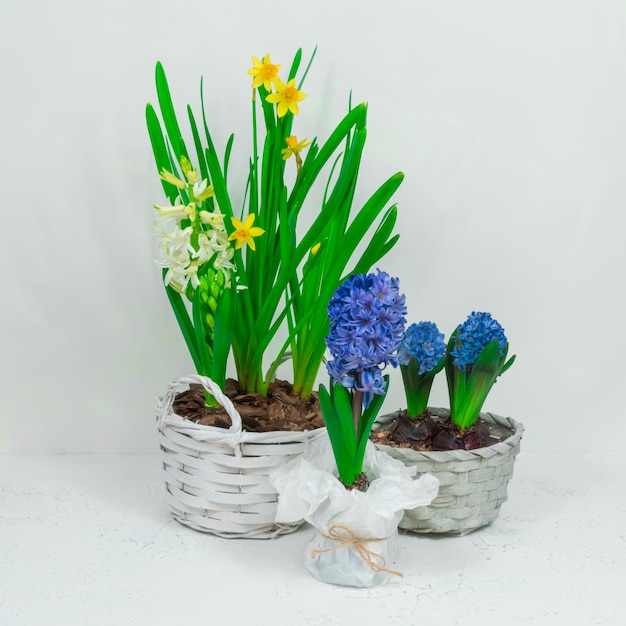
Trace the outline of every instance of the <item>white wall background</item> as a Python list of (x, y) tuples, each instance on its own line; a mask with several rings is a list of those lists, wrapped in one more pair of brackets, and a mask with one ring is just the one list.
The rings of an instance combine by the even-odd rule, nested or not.
[[(0, 188), (2, 192), (0, 243), (3, 277), (0, 316), (0, 452), (148, 452), (157, 450), (152, 404), (171, 379), (193, 369), (160, 282), (152, 236), (152, 202), (163, 200), (144, 123), (145, 102), (155, 102), (154, 62), (163, 61), (180, 112), (187, 102), (197, 107), (199, 78), (204, 74), (211, 119), (220, 143), (234, 130), (243, 174), (249, 141), (249, 57), (271, 52), (273, 61), (287, 65), (299, 45), (307, 55), (320, 44), (296, 127), (299, 136), (325, 138), (345, 111), (348, 91), (369, 102), (368, 141), (361, 179), (363, 199), (390, 174), (402, 169), (407, 177), (398, 194), (401, 241), (385, 260), (384, 269), (400, 277), (413, 321), (432, 318), (447, 334), (473, 310), (489, 310), (504, 325), (518, 363), (497, 383), (484, 408), (525, 422), (525, 448), (534, 450), (625, 449), (626, 407), (622, 379), (625, 250), (623, 242), (626, 189), (626, 3), (619, 0), (330, 1), (300, 2), (117, 0), (94, 2), (75, 0), (5, 2), (0, 23)], [(403, 405), (399, 372), (394, 372), (387, 410)], [(435, 404), (447, 401), (442, 377), (432, 396)]]

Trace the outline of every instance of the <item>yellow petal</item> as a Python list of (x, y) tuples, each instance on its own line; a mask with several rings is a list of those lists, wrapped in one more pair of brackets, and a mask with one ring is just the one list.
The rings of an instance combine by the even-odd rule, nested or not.
[(247, 240), (247, 242), (250, 248), (254, 251), (256, 250), (256, 248), (255, 243), (253, 238), (249, 237)]
[(255, 218), (255, 214), (249, 214), (243, 226), (246, 230), (250, 229), (250, 228), (254, 222)]
[(257, 227), (253, 227), (248, 230), (250, 237), (257, 237), (263, 234), (264, 234), (265, 230), (261, 228)]
[[(238, 219), (234, 217), (231, 217), (231, 222), (233, 226), (236, 230), (241, 230), (245, 228), (243, 223)], [(232, 234), (231, 237), (232, 239)]]

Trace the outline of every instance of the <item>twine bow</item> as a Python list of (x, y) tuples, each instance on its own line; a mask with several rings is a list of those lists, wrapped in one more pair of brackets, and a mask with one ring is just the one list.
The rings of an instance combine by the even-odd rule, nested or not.
[(329, 527), (328, 534), (320, 532), (323, 537), (330, 540), (338, 542), (339, 545), (329, 548), (312, 551), (312, 558), (319, 554), (353, 546), (356, 552), (369, 567), (375, 572), (383, 572), (403, 578), (403, 573), (386, 568), (386, 560), (382, 555), (367, 548), (364, 544), (372, 542), (379, 542), (387, 540), (389, 538), (360, 538), (355, 535), (351, 529), (344, 525), (336, 524)]

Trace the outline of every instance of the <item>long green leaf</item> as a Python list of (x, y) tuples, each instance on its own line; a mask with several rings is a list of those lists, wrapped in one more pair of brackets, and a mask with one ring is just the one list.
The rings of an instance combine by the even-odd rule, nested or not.
[(198, 373), (201, 375), (212, 375), (212, 357), (209, 346), (207, 344), (207, 332), (206, 325), (203, 318), (204, 314), (200, 289), (196, 289), (192, 303), (192, 313), (194, 330), (195, 332), (196, 346), (199, 358), (202, 368)]
[(189, 122), (191, 127), (194, 144), (196, 150), (197, 158), (201, 176), (202, 179), (206, 179), (210, 182), (210, 178), (204, 152), (197, 126), (191, 107), (189, 105), (187, 108)]
[[(196, 343), (195, 331), (187, 310), (180, 294), (168, 285), (165, 288), (165, 289), (180, 329), (182, 333), (197, 372), (200, 373), (202, 369), (202, 363), (198, 351)], [(163, 277), (165, 277), (167, 270), (163, 269)]]
[(162, 64), (159, 61), (156, 66), (155, 74), (157, 94), (162, 118), (164, 123), (168, 138), (174, 151), (177, 162), (180, 162), (181, 156), (189, 158), (177, 120), (169, 89), (167, 78)]
[(348, 449), (344, 439), (342, 426), (332, 399), (324, 385), (321, 385), (319, 389), (319, 398), (320, 406), (331, 444), (340, 477), (346, 484), (350, 484), (349, 480), (354, 480), (352, 467), (353, 456)]
[(226, 379), (227, 359), (231, 348), (233, 335), (232, 313), (233, 305), (233, 292), (231, 288), (223, 290), (218, 300), (216, 311), (214, 316), (215, 322), (213, 338), (213, 361), (212, 378), (223, 390), (225, 385)]
[[(163, 168), (170, 170), (170, 161), (166, 144), (158, 118), (151, 104), (147, 104), (146, 109), (146, 119), (149, 135), (158, 172), (160, 173)], [(161, 179), (162, 186), (165, 194), (173, 205), (178, 193), (177, 187)]]

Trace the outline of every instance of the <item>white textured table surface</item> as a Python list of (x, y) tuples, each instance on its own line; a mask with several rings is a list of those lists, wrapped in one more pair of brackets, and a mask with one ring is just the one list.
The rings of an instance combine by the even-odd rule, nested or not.
[(0, 456), (0, 622), (1, 626), (202, 624), (266, 626), (333, 625), (477, 625), (530, 623), (543, 624), (626, 624), (626, 454), (618, 452), (601, 455), (530, 453), (521, 450), (509, 488), (509, 498), (495, 523), (466, 537), (433, 538), (401, 534), (393, 568), (404, 572), (404, 580), (364, 590), (328, 586), (312, 578), (302, 565), (303, 548), (313, 530), (309, 527), (275, 540), (225, 540), (188, 529), (169, 518), (163, 499), (158, 456)]

